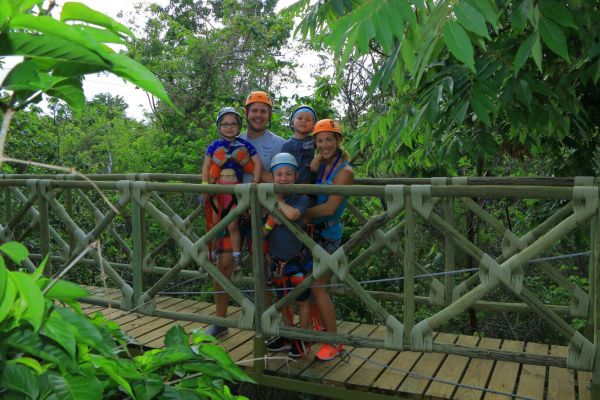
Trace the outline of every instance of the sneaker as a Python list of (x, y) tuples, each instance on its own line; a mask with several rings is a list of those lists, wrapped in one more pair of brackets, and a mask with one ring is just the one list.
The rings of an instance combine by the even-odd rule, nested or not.
[(232, 275), (232, 281), (237, 282), (242, 278), (243, 274), (243, 267), (242, 263), (241, 258), (240, 256), (234, 256), (233, 259), (234, 259), (234, 263)]
[(317, 359), (324, 361), (328, 361), (333, 359), (340, 354), (343, 349), (343, 345), (337, 346), (327, 343), (322, 345), (315, 355)]
[(308, 354), (309, 348), (306, 343), (302, 340), (293, 340), (291, 344), (291, 348), (288, 354), (289, 357), (294, 358), (300, 358), (300, 357), (304, 358)]
[(267, 343), (267, 349), (272, 352), (278, 352), (289, 351), (291, 348), (290, 341), (287, 339), (283, 337), (278, 337), (271, 340)]
[(211, 325), (206, 329), (206, 333), (216, 338), (227, 336), (229, 332), (227, 327), (223, 327), (215, 325)]

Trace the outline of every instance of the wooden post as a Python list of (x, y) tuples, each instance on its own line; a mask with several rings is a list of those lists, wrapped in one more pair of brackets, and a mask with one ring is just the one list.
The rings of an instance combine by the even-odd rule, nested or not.
[(252, 245), (252, 259), (254, 282), (254, 290), (255, 314), (254, 323), (255, 327), (254, 346), (254, 359), (253, 370), (257, 373), (262, 373), (265, 364), (263, 359), (267, 353), (265, 339), (261, 322), (262, 315), (265, 310), (265, 270), (264, 266), (265, 262), (263, 251), (262, 218), (262, 208), (259, 202), (257, 188), (257, 184), (252, 184), (250, 192), (250, 207), (251, 223)]
[(131, 260), (133, 276), (132, 278), (133, 290), (133, 306), (138, 306), (138, 303), (144, 290), (143, 261), (145, 252), (144, 239), (144, 214), (143, 209), (137, 200), (132, 199), (132, 228), (133, 250), (133, 255)]
[[(455, 270), (455, 250), (453, 242), (448, 237), (444, 236), (444, 260), (445, 272), (447, 273)], [(452, 295), (454, 287), (454, 276), (450, 274), (446, 274), (444, 277), (444, 284), (445, 288), (444, 298), (445, 304), (449, 304), (452, 300)], [(454, 226), (454, 198), (451, 197), (444, 200), (444, 219), (452, 226)]]
[(415, 229), (414, 212), (412, 206), (412, 200), (410, 190), (405, 195), (405, 218), (404, 237), (405, 241), (404, 260), (404, 306), (403, 310), (404, 318), (404, 340), (405, 344), (411, 342), (411, 332), (414, 325), (415, 302), (414, 291), (414, 256), (415, 244), (414, 239)]
[(593, 251), (592, 258), (590, 265), (590, 285), (591, 305), (594, 334), (593, 340), (595, 351), (595, 360), (592, 373), (591, 392), (592, 396), (592, 400), (600, 400), (600, 316), (596, 310), (600, 310), (600, 290), (598, 290), (600, 286), (600, 274), (598, 269), (600, 268), (600, 231), (600, 212), (597, 212), (595, 216), (591, 218), (591, 226), (594, 232), (592, 236), (593, 240), (591, 247)]
[[(38, 180), (36, 183), (38, 209), (39, 215), (40, 245), (41, 253), (43, 257), (49, 256), (51, 251), (50, 244), (49, 213), (48, 203), (44, 193), (49, 186), (43, 187), (42, 185), (42, 181)], [(44, 275), (50, 279), (53, 275), (51, 259), (48, 257), (44, 271)]]

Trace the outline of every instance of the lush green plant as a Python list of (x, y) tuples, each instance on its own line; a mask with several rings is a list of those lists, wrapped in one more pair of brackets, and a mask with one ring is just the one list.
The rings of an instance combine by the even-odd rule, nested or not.
[(131, 82), (156, 96), (168, 105), (172, 105), (167, 93), (158, 79), (144, 67), (127, 56), (113, 51), (107, 44), (126, 44), (126, 38), (133, 39), (133, 34), (128, 28), (105, 15), (89, 8), (82, 3), (68, 2), (63, 5), (59, 20), (52, 17), (51, 12), (56, 3), (52, 1), (43, 9), (43, 0), (0, 0), (0, 56), (23, 56), (24, 60), (12, 69), (1, 84), (0, 90), (12, 92), (8, 100), (0, 102), (0, 107), (4, 113), (2, 127), (0, 131), (0, 155), (4, 155), (4, 145), (9, 125), (14, 113), (30, 104), (41, 101), (43, 93), (63, 100), (76, 110), (82, 110), (85, 103), (81, 80), (85, 74), (96, 73), (104, 71), (113, 73)]
[[(244, 397), (232, 395), (225, 381), (238, 381), (253, 382), (236, 365), (222, 348), (210, 343), (215, 340), (201, 331), (194, 331), (190, 338), (181, 326), (172, 327), (165, 336), (165, 348), (148, 351), (134, 358), (128, 351), (126, 336), (114, 322), (106, 320), (99, 312), (91, 319), (82, 313), (76, 299), (88, 295), (84, 288), (66, 281), (52, 281), (42, 275), (44, 263), (32, 274), (7, 269), (4, 258), (0, 258), (0, 397), (7, 399), (117, 399), (125, 398), (144, 399), (239, 399)], [(28, 255), (27, 248), (17, 243), (9, 242), (0, 246), (0, 250), (18, 266)]]

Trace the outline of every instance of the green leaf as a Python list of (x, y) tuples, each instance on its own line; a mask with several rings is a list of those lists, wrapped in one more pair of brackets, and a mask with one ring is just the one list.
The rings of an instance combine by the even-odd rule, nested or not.
[(48, 377), (48, 381), (58, 399), (65, 400), (78, 400), (82, 399), (91, 400), (102, 400), (103, 390), (102, 385), (98, 379), (94, 376), (75, 376), (68, 374), (63, 374), (62, 376), (51, 374)]
[(532, 56), (538, 68), (540, 73), (542, 72), (542, 51), (540, 38), (538, 32), (534, 35), (536, 36), (532, 47)]
[(104, 27), (116, 33), (121, 32), (133, 38), (135, 37), (130, 29), (111, 18), (79, 2), (67, 2), (63, 5), (60, 20), (63, 21), (77, 21), (86, 22), (95, 25)]
[(47, 341), (40, 340), (40, 335), (27, 328), (24, 327), (14, 330), (6, 339), (4, 343), (7, 347), (13, 348), (37, 358), (53, 363), (59, 366), (61, 370), (68, 369), (73, 371), (77, 370), (77, 364), (73, 362), (67, 353), (62, 349)]
[(13, 272), (11, 276), (14, 280), (21, 298), (25, 300), (26, 311), (25, 315), (29, 317), (28, 319), (36, 332), (40, 329), (45, 309), (45, 300), (40, 290), (30, 275), (20, 272)]
[(106, 56), (114, 65), (109, 71), (128, 80), (129, 81), (152, 94), (176, 110), (180, 114), (182, 113), (174, 106), (162, 84), (152, 73), (143, 66), (127, 56), (112, 53)]
[(466, 29), (491, 41), (488, 31), (484, 16), (476, 9), (468, 3), (458, 3), (453, 6), (453, 11), (457, 17), (459, 23)]
[(498, 16), (495, 7), (494, 3), (490, 0), (469, 0), (468, 3), (475, 7), (479, 9), (486, 19), (493, 27), (497, 32), (498, 26)]
[[(144, 380), (144, 376), (138, 372), (134, 370), (138, 376), (134, 376), (131, 374), (123, 374), (123, 369), (121, 366), (120, 360), (115, 360), (105, 357), (95, 357), (93, 360), (94, 365), (100, 368), (124, 390), (132, 397), (135, 397), (131, 386), (127, 380)], [(127, 359), (128, 364), (132, 362)]]
[(577, 30), (579, 29), (575, 21), (571, 12), (567, 6), (561, 2), (557, 1), (545, 0), (539, 3), (540, 12), (546, 17), (550, 18), (555, 22), (565, 27), (569, 27)]
[(142, 399), (151, 399), (155, 398), (158, 394), (162, 392), (165, 386), (162, 380), (158, 378), (148, 378), (141, 381), (136, 381), (132, 383), (132, 387), (135, 394), (137, 398)]
[(483, 103), (481, 97), (477, 97), (474, 95), (471, 99), (471, 107), (479, 119), (487, 126), (491, 126), (491, 122), (489, 116), (489, 112)]
[(386, 15), (386, 6), (380, 8), (373, 16), (375, 29), (375, 37), (377, 41), (382, 47), (382, 48), (387, 54), (391, 51), (393, 44), (393, 32), (388, 22), (389, 15), (390, 14)]
[(0, 299), (4, 299), (4, 295), (5, 295), (7, 284), (9, 279), (8, 276), (8, 270), (6, 267), (4, 259), (0, 256)]
[(528, 109), (531, 108), (532, 95), (531, 90), (527, 81), (520, 79), (516, 86), (515, 91), (517, 98), (523, 105), (527, 106)]
[(462, 27), (457, 23), (453, 21), (447, 21), (443, 29), (443, 34), (444, 40), (452, 54), (460, 61), (469, 67), (475, 73), (473, 47), (468, 36)]
[(87, 318), (66, 308), (60, 308), (56, 310), (66, 322), (72, 325), (75, 329), (74, 333), (77, 341), (87, 344), (91, 347), (99, 350), (106, 354), (111, 354), (111, 347), (113, 343), (109, 343), (101, 334), (96, 326), (90, 322)]
[(53, 340), (65, 349), (71, 358), (75, 361), (76, 341), (73, 329), (70, 325), (66, 323), (57, 311), (53, 311), (41, 330), (41, 334)]
[(523, 31), (526, 25), (528, 15), (532, 14), (533, 10), (533, 5), (532, 0), (523, 0), (518, 7), (514, 8), (510, 16), (511, 26), (515, 32), (519, 33)]
[(187, 346), (189, 343), (189, 337), (184, 328), (179, 325), (175, 325), (168, 330), (165, 336), (164, 343), (166, 347), (179, 346)]
[(88, 290), (74, 283), (67, 281), (59, 280), (51, 287), (46, 294), (47, 299), (54, 299), (63, 301), (66, 300), (77, 299), (91, 295)]
[(42, 275), (46, 265), (49, 255), (46, 255), (40, 264), (36, 269), (31, 275), (31, 277), (35, 280), (37, 280)]
[[(0, 323), (8, 316), (10, 312), (13, 308), (17, 292), (15, 285), (12, 280), (8, 274), (6, 274), (5, 289), (2, 297), (0, 297)], [(0, 270), (4, 269), (6, 272), (6, 268), (4, 266), (4, 262), (1, 257), (2, 266), (0, 266)]]
[(47, 59), (72, 62), (83, 64), (88, 64), (108, 68), (109, 64), (93, 52), (85, 48), (56, 37), (42, 34), (38, 35), (34, 34), (17, 32), (8, 32), (2, 34), (3, 38), (0, 42), (0, 55), (4, 56), (15, 55), (19, 55), (27, 57)]
[(16, 242), (8, 242), (0, 245), (0, 250), (4, 253), (10, 258), (18, 265), (27, 259), (29, 253), (26, 247), (20, 243)]
[(342, 16), (345, 14), (345, 9), (344, 4), (342, 0), (331, 0), (330, 4), (331, 4), (333, 10), (337, 15)]
[(40, 375), (48, 368), (48, 364), (46, 367), (42, 367), (42, 366), (38, 360), (28, 357), (20, 357), (15, 359), (9, 360), (8, 359), (7, 364), (12, 364), (14, 365), (19, 364), (27, 367), (33, 370), (39, 375)]
[(105, 29), (101, 29), (88, 26), (78, 25), (72, 25), (73, 29), (77, 30), (81, 35), (89, 40), (100, 43), (113, 43), (117, 44), (126, 45), (127, 43), (118, 35), (111, 31)]
[(570, 62), (568, 52), (566, 39), (560, 26), (548, 18), (540, 17), (538, 30), (543, 41), (552, 51), (564, 59), (568, 62)]
[[(382, 21), (386, 21), (385, 24), (391, 28), (390, 31), (397, 39), (401, 41), (405, 36), (404, 29), (405, 21), (408, 20), (404, 17), (404, 13), (402, 12), (401, 7), (393, 5), (392, 2), (383, 2), (380, 10), (380, 14)], [(414, 16), (411, 12), (410, 14)], [(383, 24), (382, 27), (383, 30)]]
[(67, 80), (64, 80), (45, 91), (49, 95), (63, 100), (72, 107), (75, 111), (82, 111), (85, 104), (85, 98), (82, 86), (82, 82), (78, 79), (72, 78)]
[(5, 364), (3, 368), (0, 371), (0, 387), (8, 389), (8, 390), (24, 394), (30, 399), (37, 399), (39, 395), (39, 385), (38, 378), (34, 372), (30, 368), (21, 365)]
[(522, 66), (523, 66), (530, 55), (537, 36), (537, 33), (533, 33), (520, 45), (518, 50), (513, 61), (514, 74), (517, 75)]
[(469, 103), (468, 101), (463, 101), (461, 105), (460, 106), (454, 107), (454, 109), (451, 115), (451, 120), (455, 123), (457, 127), (460, 127), (465, 118)]

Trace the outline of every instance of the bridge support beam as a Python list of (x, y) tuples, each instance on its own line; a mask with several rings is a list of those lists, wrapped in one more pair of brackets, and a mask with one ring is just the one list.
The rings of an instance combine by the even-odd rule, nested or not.
[(590, 265), (590, 287), (592, 291), (590, 294), (592, 307), (591, 307), (593, 326), (593, 340), (595, 351), (595, 360), (592, 373), (591, 391), (591, 395), (592, 400), (600, 400), (600, 315), (598, 311), (600, 311), (600, 292), (597, 285), (600, 285), (600, 212), (598, 212), (591, 220), (591, 231), (592, 253)]

